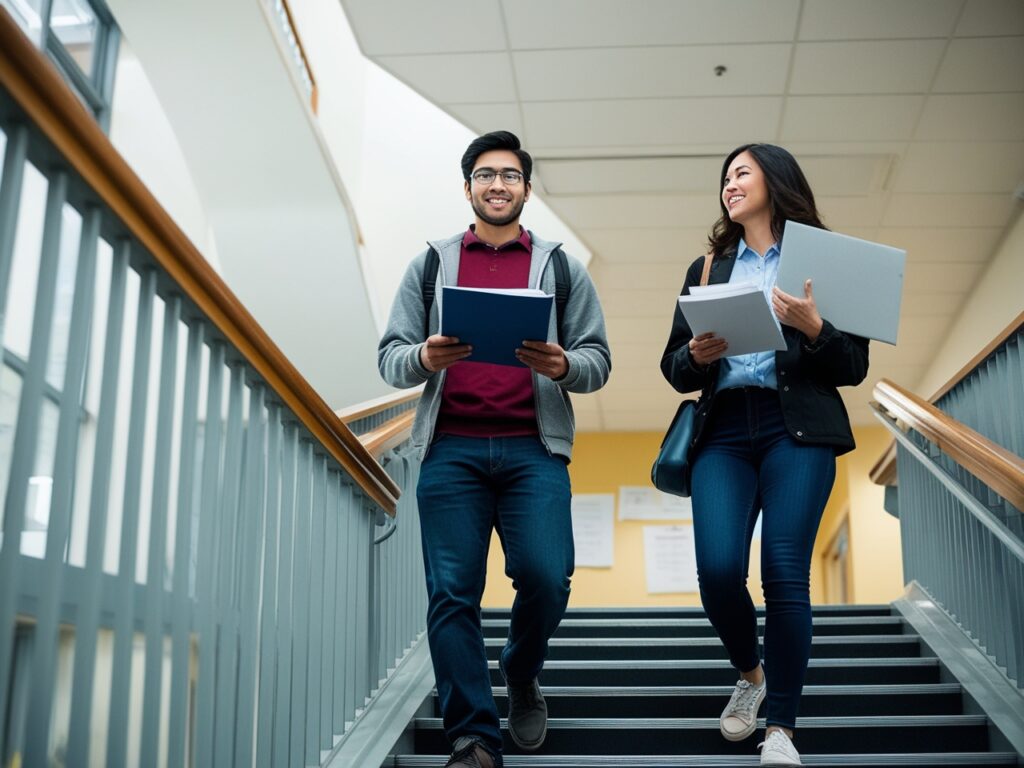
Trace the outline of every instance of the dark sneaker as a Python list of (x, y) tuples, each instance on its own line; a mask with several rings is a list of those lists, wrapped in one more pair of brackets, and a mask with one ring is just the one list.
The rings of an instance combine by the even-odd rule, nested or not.
[(495, 768), (496, 762), (493, 756), (484, 748), (479, 740), (471, 737), (459, 737), (455, 743), (455, 749), (448, 762), (445, 764), (445, 768)]
[(520, 685), (506, 681), (509, 702), (508, 723), (509, 733), (514, 743), (525, 751), (536, 751), (545, 740), (547, 727), (547, 706), (536, 678), (529, 683)]

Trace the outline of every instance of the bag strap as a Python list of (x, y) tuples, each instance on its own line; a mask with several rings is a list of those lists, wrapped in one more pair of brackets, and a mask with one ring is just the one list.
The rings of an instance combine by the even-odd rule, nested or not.
[(556, 307), (557, 337), (559, 345), (564, 347), (563, 340), (563, 320), (571, 286), (567, 257), (560, 247), (556, 247), (551, 256), (556, 281), (555, 302)]
[(434, 302), (436, 289), (436, 281), (439, 268), (439, 253), (431, 246), (428, 250), (424, 267), (423, 280), (421, 289), (425, 316), (425, 338), (430, 335), (430, 313)]
[(708, 284), (713, 257), (713, 253), (709, 253), (704, 256), (704, 263), (700, 283), (701, 286), (706, 286)]

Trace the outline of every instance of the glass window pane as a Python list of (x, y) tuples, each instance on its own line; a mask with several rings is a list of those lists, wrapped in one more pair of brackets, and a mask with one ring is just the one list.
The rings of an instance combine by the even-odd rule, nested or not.
[(63, 211), (61, 241), (52, 322), (51, 337), (46, 376), (47, 382), (57, 390), (63, 390), (74, 295), (75, 277), (81, 241), (82, 220), (80, 215), (69, 205), (65, 204)]
[(42, 26), (41, 16), (43, 0), (0, 0), (0, 4), (7, 10), (29, 38), (38, 46), (40, 42)]
[(50, 25), (55, 37), (61, 42), (84, 73), (88, 76), (92, 76), (99, 27), (97, 17), (86, 0), (54, 0), (50, 20)]
[(3, 320), (3, 346), (27, 361), (29, 352), (40, 262), (47, 189), (47, 181), (32, 164), (27, 163), (25, 169), (7, 298), (7, 313)]
[[(21, 375), (6, 365), (0, 368), (0, 499), (5, 499), (12, 457), (14, 435), (21, 390)], [(2, 522), (4, 514), (3, 504), (0, 504), (0, 522)]]

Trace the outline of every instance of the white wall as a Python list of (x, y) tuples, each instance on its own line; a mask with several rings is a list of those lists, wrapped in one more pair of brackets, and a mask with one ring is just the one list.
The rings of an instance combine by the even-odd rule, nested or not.
[(1018, 210), (1016, 221), (1008, 227), (1004, 238), (991, 261), (951, 326), (946, 340), (935, 356), (933, 364), (923, 376), (916, 390), (919, 395), (929, 399), (986, 345), (1010, 324), (1024, 309), (1024, 216), (1024, 212)]

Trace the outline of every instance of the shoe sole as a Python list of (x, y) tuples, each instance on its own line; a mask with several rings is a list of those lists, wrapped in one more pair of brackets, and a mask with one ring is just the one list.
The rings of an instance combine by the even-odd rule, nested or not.
[(539, 749), (543, 744), (546, 738), (547, 729), (547, 725), (545, 724), (544, 730), (539, 739), (534, 742), (527, 742), (520, 739), (511, 728), (508, 729), (508, 733), (514, 744), (522, 750), (531, 752)]
[(749, 727), (738, 733), (728, 733), (722, 726), (720, 717), (720, 732), (727, 741), (734, 742), (742, 741), (750, 737), (757, 729), (757, 714), (766, 696), (766, 688), (763, 688), (758, 698), (755, 708), (755, 716), (754, 720)]

